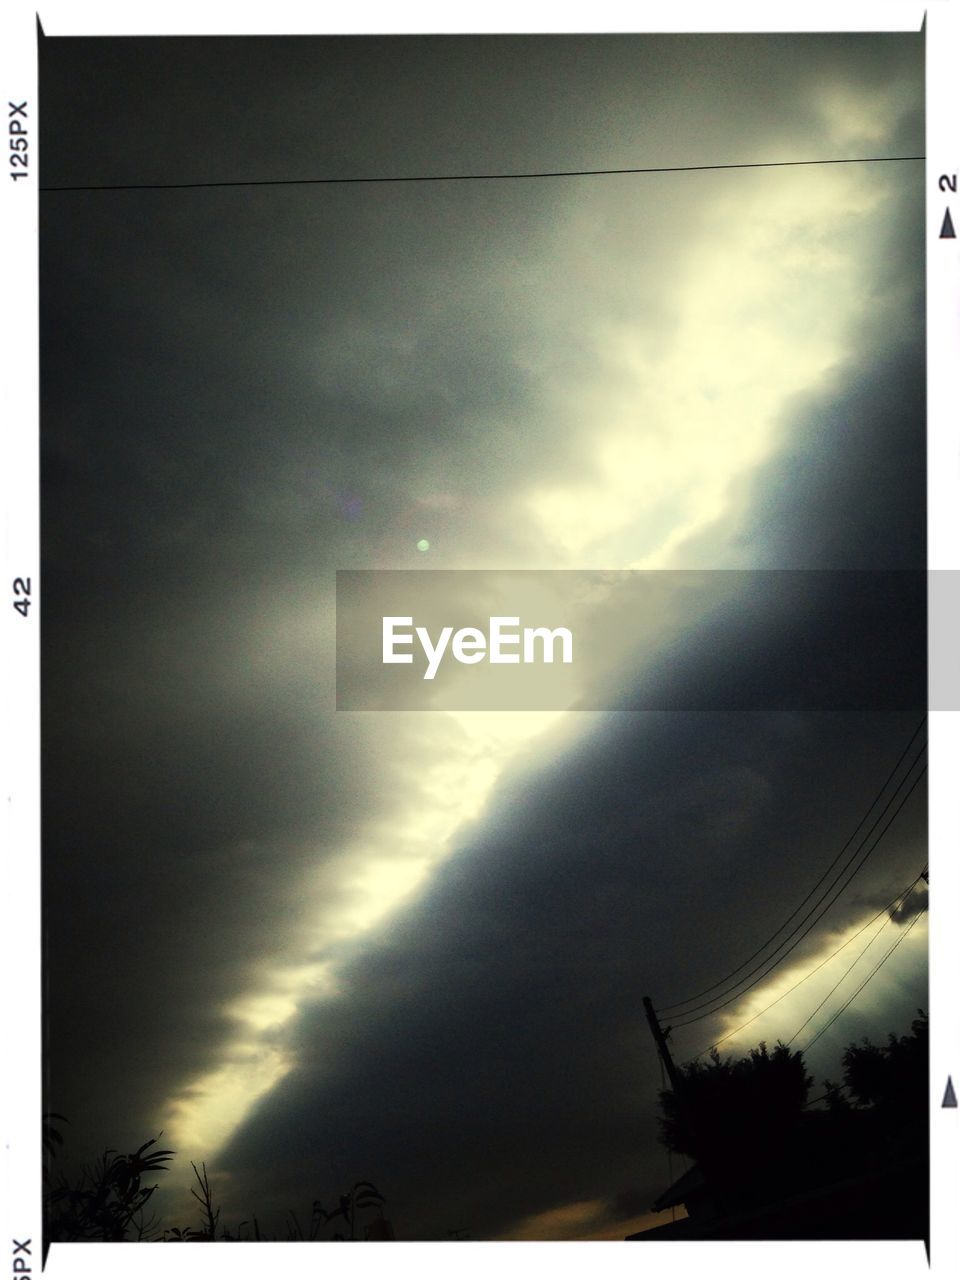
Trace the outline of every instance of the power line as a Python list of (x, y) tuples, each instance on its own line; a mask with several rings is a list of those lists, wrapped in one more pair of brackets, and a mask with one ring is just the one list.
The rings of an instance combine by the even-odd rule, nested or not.
[[(922, 872), (902, 892), (897, 895), (834, 951), (774, 1000), (750, 1018), (694, 1055), (688, 1062), (694, 1061), (742, 1031), (784, 999), (838, 955), (881, 917), (887, 914), (910, 894), (922, 877)], [(870, 941), (879, 935), (879, 931)]]
[[(727, 990), (733, 992), (728, 998), (685, 1021), (673, 1024), (677, 1027), (687, 1026), (717, 1012), (731, 1003), (742, 998), (746, 993), (766, 978), (804, 939), (827, 913), (876, 849), (916, 788), (926, 771), (926, 764), (918, 774), (893, 813), (873, 843), (847, 877), (838, 887), (831, 898), (817, 915), (813, 915), (833, 890), (837, 880), (825, 892), (795, 928), (780, 944), (768, 959), (773, 963), (762, 962), (737, 982), (734, 986), (738, 986), (753, 974), (763, 970), (758, 977), (741, 990), (735, 992), (732, 987)], [(797, 933), (811, 916), (815, 916), (812, 921), (778, 959), (773, 959)], [(849, 860), (846, 866), (840, 873), (841, 877), (850, 864)], [(891, 799), (883, 812), (890, 806)], [(911, 769), (918, 761), (914, 760)], [(897, 792), (903, 784), (898, 785)], [(720, 996), (727, 995), (724, 991)]]
[[(818, 1103), (823, 1101), (827, 1101), (830, 1097), (830, 1093), (826, 1093), (804, 1103), (802, 1109), (806, 1109), (813, 1106)], [(847, 1090), (848, 1086), (840, 1084), (833, 1087), (836, 1091), (841, 1092)]]
[(793, 1044), (798, 1040), (801, 1033), (809, 1024), (820, 1010), (849, 976), (856, 966), (887, 926), (889, 922), (889, 917), (867, 941), (852, 962), (837, 981), (800, 1026), (787, 1043)]
[[(730, 981), (738, 972), (763, 952), (795, 917), (822, 884), (853, 842), (872, 811), (895, 776), (927, 720), (924, 716), (864, 814), (838, 853), (817, 882), (795, 909), (756, 951), (724, 977), (692, 996), (658, 1010), (658, 1014), (680, 1013), (683, 1018), (695, 1010), (682, 1011), (682, 1007), (692, 1003)], [(873, 825), (882, 817), (882, 812)], [(908, 775), (913, 765), (906, 771)], [(866, 836), (872, 831), (871, 827)]]
[(903, 941), (925, 912), (925, 907), (911, 922), (889, 948), (881, 959), (856, 990), (825, 1025), (808, 1043), (801, 1052), (806, 1053), (856, 998), (886, 961)]
[(197, 189), (245, 187), (328, 185), (353, 185), (357, 184), (520, 180), (598, 176), (653, 174), (829, 165), (907, 162), (925, 160), (924, 155), (737, 163), (701, 165), (646, 167), (560, 171), (372, 176), (167, 183), (146, 183), (40, 186), (40, 192), (62, 192)]
[[(894, 800), (922, 755), (922, 750), (913, 761), (883, 809), (854, 852), (829, 886), (795, 927), (780, 943), (773, 953), (724, 990), (701, 1005), (680, 1013), (687, 1020), (673, 1024), (679, 1027), (691, 1024), (718, 1011), (734, 1000), (740, 998), (761, 981), (795, 949), (830, 909), (876, 849), (900, 813), (926, 771), (926, 764), (920, 771), (890, 817), (860, 860), (842, 883), (840, 881)], [(774, 958), (810, 919), (814, 919), (778, 960)], [(735, 990), (749, 978), (762, 970), (760, 976), (739, 991)], [(815, 914), (832, 892), (833, 895), (819, 913)]]

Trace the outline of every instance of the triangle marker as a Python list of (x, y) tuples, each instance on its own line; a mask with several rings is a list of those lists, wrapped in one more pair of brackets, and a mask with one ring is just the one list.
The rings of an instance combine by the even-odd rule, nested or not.
[(942, 1104), (943, 1108), (957, 1108), (958, 1104), (956, 1093), (953, 1084), (952, 1079), (949, 1075)]
[(956, 238), (956, 234), (952, 220), (949, 207), (945, 212), (939, 238)]

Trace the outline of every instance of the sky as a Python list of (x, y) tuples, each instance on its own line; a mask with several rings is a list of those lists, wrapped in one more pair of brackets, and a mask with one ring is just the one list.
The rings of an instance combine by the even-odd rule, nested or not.
[[(494, 181), (48, 192), (41, 195), (44, 942), (47, 1107), (68, 1116), (67, 1152), (132, 1149), (161, 1130), (180, 1156), (165, 1189), (171, 1222), (184, 1211), (190, 1159), (207, 1161), (228, 1217), (277, 1224), (366, 1176), (382, 1189), (398, 1238), (617, 1238), (644, 1225), (670, 1174), (656, 1131), (657, 1061), (640, 1002), (679, 1003), (737, 968), (805, 897), (855, 830), (919, 724), (924, 635), (908, 572), (883, 576), (867, 608), (849, 572), (925, 568), (922, 165), (910, 162)], [(666, 167), (921, 154), (922, 39), (915, 35), (42, 40), (39, 50), (43, 187)], [(680, 640), (653, 626), (611, 672), (624, 696), (616, 711), (334, 711), (334, 571), (356, 569), (831, 570), (832, 589), (797, 599), (758, 587), (720, 613), (687, 617)], [(844, 1044), (906, 1027), (926, 996), (926, 928), (918, 895), (830, 996), (870, 930), (725, 1048), (790, 1038), (824, 996), (805, 1043), (895, 940), (904, 944), (809, 1053), (812, 1074), (837, 1078)], [(836, 906), (771, 976), (722, 1010), (671, 1036), (682, 1061), (777, 999), (912, 882), (927, 859), (922, 783)], [(838, 668), (878, 672), (870, 705), (778, 696), (799, 647), (815, 690)], [(686, 710), (650, 709), (665, 686), (697, 691)], [(727, 708), (695, 701), (716, 683), (751, 692)], [(861, 640), (841, 653), (836, 638), (846, 598)]]

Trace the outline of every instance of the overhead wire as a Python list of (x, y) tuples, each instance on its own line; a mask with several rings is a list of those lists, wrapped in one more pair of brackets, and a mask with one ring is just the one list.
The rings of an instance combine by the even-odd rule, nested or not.
[[(843, 943), (771, 1002), (744, 1022), (699, 1051), (686, 1061), (691, 1063), (735, 1036), (769, 1011), (797, 989), (844, 950), (883, 915), (889, 916), (889, 912), (906, 899), (923, 877), (921, 872), (904, 890), (892, 899)], [(870, 942), (874, 941), (879, 934), (879, 929)]]
[[(843, 882), (833, 891), (837, 881), (823, 894), (790, 934), (782, 941), (773, 953), (721, 995), (729, 995), (718, 1003), (698, 1013), (694, 1010), (687, 1011), (696, 1015), (673, 1025), (679, 1028), (698, 1022), (737, 1001), (761, 982), (795, 950), (829, 911), (878, 847), (884, 836), (893, 824), (926, 772), (925, 764), (901, 800), (897, 807), (864, 855)], [(791, 940), (809, 919), (809, 924), (782, 954), (775, 958)], [(749, 977), (759, 972), (759, 976), (740, 990), (735, 990)], [(814, 914), (832, 891), (833, 895), (816, 915)], [(845, 866), (841, 875), (847, 871)]]
[[(683, 1008), (727, 983), (752, 961), (762, 954), (795, 917), (826, 879), (849, 847), (894, 778), (926, 722), (925, 715), (917, 727), (864, 814), (838, 853), (812, 888), (793, 911), (754, 952), (725, 976), (699, 992), (684, 999), (662, 1007), (657, 1010), (658, 1015), (670, 1016), (674, 1014), (684, 1017), (695, 1010)], [(880, 820), (902, 784), (902, 779), (893, 795), (863, 838), (867, 838)], [(905, 777), (909, 776), (916, 760), (907, 769)]]
[[(771, 955), (715, 998), (720, 1003), (707, 1002), (711, 1007), (700, 1006), (702, 1012), (693, 1009), (686, 1012), (696, 1015), (674, 1024), (678, 1028), (698, 1022), (737, 1001), (761, 982), (795, 950), (825, 916), (869, 859), (897, 818), (926, 772), (925, 764), (876, 838), (846, 878), (838, 886), (839, 876), (791, 932), (783, 940)], [(745, 986), (740, 985), (754, 974), (760, 975)], [(839, 874), (844, 875), (850, 865), (849, 861)], [(807, 921), (811, 922), (803, 929)]]
[(792, 1036), (788, 1042), (792, 1044), (796, 1042), (803, 1031), (849, 976), (866, 953), (877, 940), (890, 922), (889, 916), (867, 941), (851, 963)]
[(892, 954), (903, 941), (927, 910), (925, 907), (914, 918), (901, 934), (888, 949), (860, 985), (830, 1019), (804, 1047), (803, 1052), (807, 1052), (840, 1016), (858, 996)]
[(323, 185), (346, 185), (384, 183), (406, 183), (519, 180), (647, 174), (656, 174), (832, 165), (884, 163), (919, 161), (926, 159), (924, 155), (914, 155), (759, 162), (571, 170), (401, 175), (239, 180), (162, 183), (133, 183), (54, 185), (40, 185), (39, 192), (72, 192), (269, 187)]
[[(807, 1109), (821, 1102), (830, 1100), (831, 1093), (825, 1093), (815, 1098), (811, 1099), (804, 1103), (802, 1109)], [(837, 1092), (842, 1092), (847, 1090), (848, 1086), (840, 1084), (832, 1087)]]

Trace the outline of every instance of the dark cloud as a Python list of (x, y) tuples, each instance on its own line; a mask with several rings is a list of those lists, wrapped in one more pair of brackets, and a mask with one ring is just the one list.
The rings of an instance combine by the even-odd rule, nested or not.
[[(222, 1159), (249, 1199), (263, 1184), (243, 1173), (282, 1150), (270, 1202), (277, 1212), (303, 1188), (364, 1172), (397, 1189), (395, 1214), (411, 1234), (440, 1237), (464, 1220), (476, 1236), (508, 1231), (522, 1217), (642, 1182), (634, 1197), (649, 1206), (663, 1180), (652, 1120), (658, 1077), (639, 1002), (646, 991), (662, 1004), (704, 989), (755, 949), (807, 894), (857, 825), (920, 720), (922, 697), (914, 711), (768, 710), (721, 714), (625, 714), (613, 718), (546, 774), (524, 773), (504, 783), (483, 824), (437, 873), (425, 898), (342, 965), (344, 1000), (303, 1013), (295, 1042), (300, 1065), (234, 1140)], [(806, 478), (793, 487), (756, 478), (755, 491), (768, 496), (763, 528), (776, 537), (787, 526), (795, 564), (837, 563), (828, 511), (853, 565), (863, 565), (864, 527), (886, 531), (873, 545), (878, 565), (914, 563), (922, 548), (916, 499), (878, 513), (879, 484), (858, 494), (842, 476), (868, 473), (923, 416), (918, 353), (877, 364), (872, 380), (855, 373), (792, 418), (790, 440), (818, 441), (817, 463), (845, 495), (800, 521)], [(757, 680), (757, 662), (772, 695), (782, 687), (778, 612), (790, 613), (790, 592), (778, 605), (729, 615), (719, 641), (714, 618), (693, 634), (672, 672), (681, 688), (712, 668), (732, 686)], [(926, 860), (922, 785), (826, 923), (838, 930), (870, 904), (888, 902)], [(836, 648), (837, 616), (852, 599), (857, 609), (846, 640), (878, 622), (840, 573), (840, 598), (831, 574), (803, 627), (817, 642), (804, 655), (812, 687), (847, 657)], [(888, 653), (891, 679), (923, 674), (923, 595), (916, 596)], [(678, 1053), (696, 1052), (718, 1032), (712, 1019), (675, 1034)], [(824, 404), (858, 429), (824, 435), (819, 427)], [(817, 930), (793, 954), (800, 961), (820, 946)], [(881, 603), (902, 607), (904, 596), (881, 593)], [(757, 505), (748, 502), (744, 524), (749, 530)], [(824, 486), (810, 481), (810, 501)]]
[(915, 888), (889, 911), (890, 919), (897, 924), (905, 924), (927, 910), (929, 903), (929, 895), (927, 889), (923, 888)]
[[(394, 1189), (405, 1232), (432, 1237), (465, 1219), (476, 1236), (507, 1230), (519, 1216), (573, 1200), (608, 1194), (642, 1176), (652, 1198), (663, 1175), (654, 1141), (655, 1058), (640, 1008), (640, 995), (652, 993), (658, 1004), (701, 990), (750, 953), (803, 896), (845, 839), (912, 728), (903, 717), (647, 716), (627, 717), (548, 776), (513, 784), (513, 797), (494, 807), (480, 833), (436, 873), (430, 892), (341, 971), (346, 998), (304, 1014), (295, 1040), (300, 1065), (229, 1147), (222, 1160), (242, 1180), (247, 1199), (259, 1192), (277, 1211), (301, 1189), (362, 1171)], [(922, 805), (916, 804), (863, 882), (893, 896), (912, 862), (923, 858)], [(710, 1021), (677, 1037), (679, 1051), (695, 1052), (710, 1036)], [(263, 1161), (271, 1162), (271, 1193), (262, 1178)], [(855, 918), (856, 903), (830, 919)]]

